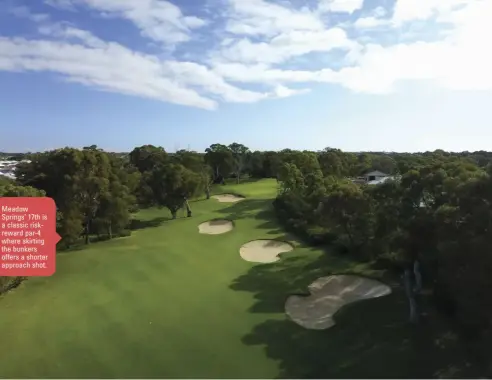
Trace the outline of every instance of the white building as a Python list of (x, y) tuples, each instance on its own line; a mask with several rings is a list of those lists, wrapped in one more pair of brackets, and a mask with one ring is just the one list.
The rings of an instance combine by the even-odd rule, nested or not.
[[(20, 162), (18, 161), (10, 160), (0, 160), (0, 176), (4, 176), (13, 179), (15, 179), (15, 170), (17, 166)], [(28, 160), (23, 160), (21, 162), (31, 162)]]
[(387, 174), (377, 170), (366, 173), (366, 174), (362, 176), (356, 178), (358, 179), (353, 180), (354, 183), (363, 184), (374, 185), (381, 184), (391, 179), (397, 179), (397, 177), (391, 176)]
[(363, 176), (364, 180), (369, 183), (369, 182), (374, 181), (379, 181), (385, 178), (387, 178), (390, 176), (389, 175), (380, 171), (376, 170), (367, 173)]

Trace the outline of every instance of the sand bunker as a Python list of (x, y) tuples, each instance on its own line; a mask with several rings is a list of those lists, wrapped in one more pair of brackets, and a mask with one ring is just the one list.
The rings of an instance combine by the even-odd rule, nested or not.
[(281, 253), (286, 252), (293, 250), (293, 247), (289, 244), (285, 242), (273, 240), (257, 240), (246, 243), (240, 249), (240, 255), (244, 260), (252, 262), (265, 263), (270, 263), (278, 261), (279, 259), (278, 255)]
[(231, 231), (234, 227), (232, 222), (229, 220), (212, 220), (200, 224), (198, 227), (199, 233), (206, 234), (214, 235), (221, 234)]
[(213, 198), (218, 200), (219, 202), (224, 203), (232, 203), (240, 201), (244, 199), (244, 197), (242, 197), (232, 194), (223, 194), (219, 195), (214, 195)]
[(285, 305), (286, 314), (295, 322), (301, 326), (308, 329), (322, 330), (333, 326), (335, 323), (332, 318), (335, 313), (346, 304), (360, 300), (379, 297), (387, 295), (391, 293), (390, 287), (376, 280), (366, 278), (354, 275), (336, 275), (332, 276), (319, 278), (308, 287), (311, 295), (305, 297), (293, 295), (288, 298)]

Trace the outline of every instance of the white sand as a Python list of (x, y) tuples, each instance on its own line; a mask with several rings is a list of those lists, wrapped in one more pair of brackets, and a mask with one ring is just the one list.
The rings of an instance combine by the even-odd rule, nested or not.
[(233, 224), (231, 221), (227, 220), (211, 220), (213, 221), (209, 221), (202, 223), (198, 226), (199, 232), (199, 233), (212, 235), (221, 234), (231, 231), (233, 228)]
[(265, 263), (270, 263), (278, 261), (280, 258), (277, 256), (281, 253), (286, 252), (293, 250), (293, 247), (289, 244), (281, 241), (271, 240), (257, 240), (246, 243), (240, 249), (240, 255), (244, 260), (252, 262)]
[(379, 297), (387, 295), (391, 293), (390, 287), (376, 280), (366, 278), (354, 275), (336, 275), (332, 276), (319, 278), (308, 287), (311, 295), (305, 297), (293, 295), (288, 298), (285, 305), (286, 314), (295, 322), (301, 326), (308, 329), (322, 330), (331, 327), (335, 324), (332, 317), (337, 311), (345, 305), (359, 300)]
[(245, 198), (237, 196), (238, 195), (228, 194), (219, 194), (221, 195), (217, 195), (211, 196), (215, 199), (222, 203), (232, 203), (240, 201), (244, 199), (246, 199)]

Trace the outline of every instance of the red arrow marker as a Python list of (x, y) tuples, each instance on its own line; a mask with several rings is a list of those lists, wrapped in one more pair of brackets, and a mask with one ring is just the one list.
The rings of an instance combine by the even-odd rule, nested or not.
[(53, 198), (41, 197), (1, 197), (0, 202), (0, 276), (50, 276), (54, 274), (56, 269), (56, 244), (61, 238), (56, 231), (56, 206)]

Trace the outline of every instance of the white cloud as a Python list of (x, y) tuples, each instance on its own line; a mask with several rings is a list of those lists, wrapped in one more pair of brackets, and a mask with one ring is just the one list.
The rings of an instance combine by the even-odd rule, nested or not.
[(361, 29), (371, 28), (375, 28), (389, 24), (389, 20), (375, 17), (374, 16), (371, 16), (367, 17), (362, 17), (356, 20), (354, 24), (354, 27)]
[(197, 86), (212, 94), (219, 95), (227, 102), (249, 103), (258, 101), (267, 98), (270, 94), (250, 91), (241, 89), (233, 86), (225, 82), (223, 78), (215, 72), (210, 70), (205, 66), (192, 62), (167, 61), (163, 65), (163, 69), (166, 75), (173, 78), (179, 82), (185, 85)]
[(215, 55), (214, 60), (223, 60), (235, 62), (250, 63), (268, 63), (272, 64), (285, 62), (293, 57), (300, 56), (314, 52), (327, 52), (336, 48), (349, 49), (355, 47), (356, 43), (349, 40), (344, 30), (339, 27), (320, 31), (299, 31), (297, 30), (283, 33), (278, 35), (266, 42), (253, 42), (246, 38), (238, 40), (233, 43), (228, 45), (221, 50), (219, 55)]
[(393, 21), (397, 24), (401, 24), (405, 22), (416, 20), (425, 20), (430, 18), (435, 15), (448, 12), (460, 5), (468, 5), (478, 0), (424, 0), (426, 1), (418, 0), (397, 0), (394, 9)]
[(45, 35), (55, 37), (62, 39), (70, 40), (74, 40), (78, 42), (81, 42), (89, 47), (102, 48), (106, 46), (106, 42), (98, 38), (88, 31), (75, 28), (65, 23), (53, 23), (49, 24), (43, 25), (38, 28), (39, 33)]
[(308, 89), (292, 89), (282, 85), (278, 85), (275, 89), (275, 95), (280, 98), (290, 97), (291, 96), (305, 94), (310, 92), (312, 90)]
[(319, 0), (318, 9), (322, 12), (331, 12), (352, 13), (361, 9), (363, 6), (364, 0)]
[[(165, 60), (152, 55), (136, 52), (117, 43), (104, 41), (90, 32), (65, 23), (49, 24), (44, 17), (36, 17), (26, 8), (17, 9), (17, 15), (40, 23), (39, 32), (51, 40), (28, 40), (20, 38), (0, 38), (0, 70), (19, 71), (53, 71), (68, 80), (103, 90), (134, 95), (188, 106), (215, 109), (221, 101), (247, 103), (304, 94), (309, 91), (308, 83), (327, 83), (339, 85), (356, 92), (383, 94), (393, 91), (403, 81), (428, 81), (445, 88), (456, 90), (492, 90), (492, 77), (489, 73), (492, 62), (492, 56), (488, 52), (488, 35), (492, 35), (492, 0), (397, 0), (392, 17), (388, 9), (378, 7), (354, 20), (349, 14), (362, 9), (363, 0), (320, 0), (316, 9), (289, 6), (288, 1), (244, 0), (220, 0), (228, 6), (220, 11), (223, 23), (211, 23), (209, 28), (200, 28), (208, 22), (192, 15), (185, 15), (177, 6), (162, 0), (48, 0), (53, 4), (85, 6), (111, 16), (128, 19), (138, 26), (143, 36), (163, 43), (163, 47), (188, 40), (193, 30), (213, 29), (202, 36), (206, 53), (199, 55), (186, 51), (180, 56), (199, 57), (185, 61), (174, 58)], [(422, 36), (407, 43), (400, 34), (403, 23), (410, 27), (424, 23), (438, 33), (434, 40), (425, 40)], [(376, 36), (369, 43), (362, 32), (369, 28), (378, 28), (374, 34), (390, 33), (394, 43), (379, 44)], [(307, 65), (298, 58), (314, 52), (331, 54), (321, 59)], [(357, 41), (351, 40), (345, 31), (346, 27), (355, 27), (360, 36)], [(231, 83), (250, 84), (247, 90)], [(293, 83), (303, 85), (301, 89), (289, 88)], [(329, 12), (346, 13), (330, 17)]]
[(401, 43), (385, 47), (375, 44), (367, 44), (354, 66), (343, 68), (337, 71), (328, 68), (316, 71), (298, 70), (285, 70), (273, 69), (265, 65), (220, 64), (215, 69), (222, 75), (230, 80), (250, 82), (277, 83), (296, 83), (319, 82), (336, 83), (357, 92), (380, 94), (391, 92), (400, 81), (429, 80), (445, 88), (457, 90), (492, 90), (492, 77), (490, 73), (492, 58), (485, 46), (487, 36), (491, 34), (492, 30), (488, 19), (492, 12), (492, 3), (487, 1), (477, 1), (446, 16), (445, 21), (455, 23), (455, 29), (444, 39), (432, 42)]
[(62, 74), (67, 81), (79, 83), (103, 90), (150, 98), (172, 103), (208, 109), (216, 109), (217, 102), (198, 93), (194, 88), (201, 88), (203, 92), (220, 96), (223, 100), (231, 102), (252, 102), (260, 100), (271, 95), (240, 89), (228, 84), (219, 76), (204, 66), (192, 62), (160, 61), (155, 57), (132, 51), (118, 44), (104, 42), (88, 32), (67, 27), (63, 32), (57, 31), (59, 35), (80, 40), (82, 44), (71, 44), (66, 42), (2, 38), (0, 36), (0, 70), (9, 71), (49, 71)]
[(163, 0), (65, 0), (60, 2), (60, 0), (49, 0), (55, 5), (69, 6), (74, 7), (78, 5), (83, 5), (104, 13), (105, 16), (120, 17), (126, 19), (134, 23), (141, 31), (142, 35), (155, 41), (173, 44), (185, 42), (190, 40), (190, 34), (192, 29), (196, 29), (205, 25), (206, 21), (194, 16), (185, 16), (179, 7), (170, 2)]
[(225, 0), (229, 7), (226, 13), (228, 18), (226, 25), (226, 31), (234, 34), (243, 35), (258, 35), (272, 37), (282, 32), (299, 31), (320, 31), (324, 29), (324, 25), (320, 18), (313, 12), (306, 9), (297, 10), (293, 9), (263, 0)]
[(377, 28), (383, 26), (389, 26), (391, 23), (390, 19), (384, 18), (387, 14), (386, 8), (379, 6), (374, 9), (369, 16), (359, 17), (353, 24), (354, 27), (360, 29)]
[[(315, 71), (301, 70), (284, 70), (265, 64), (245, 64), (241, 62), (230, 63), (222, 62), (215, 66), (215, 70), (228, 79), (241, 82), (262, 83), (300, 83), (317, 82), (336, 83), (357, 92), (379, 94), (390, 93), (400, 81), (429, 80), (443, 87), (458, 90), (492, 90), (492, 77), (489, 69), (492, 65), (492, 57), (486, 48), (487, 36), (492, 34), (492, 27), (489, 21), (492, 14), (492, 3), (488, 0), (468, 0), (465, 7), (456, 7), (458, 0), (450, 0), (455, 3), (431, 8), (439, 21), (451, 23), (455, 26), (443, 39), (436, 41), (422, 41), (384, 46), (376, 44), (366, 44), (360, 52), (355, 55), (354, 64), (337, 70), (327, 68)], [(425, 12), (418, 15), (413, 12), (413, 17), (425, 17)]]

